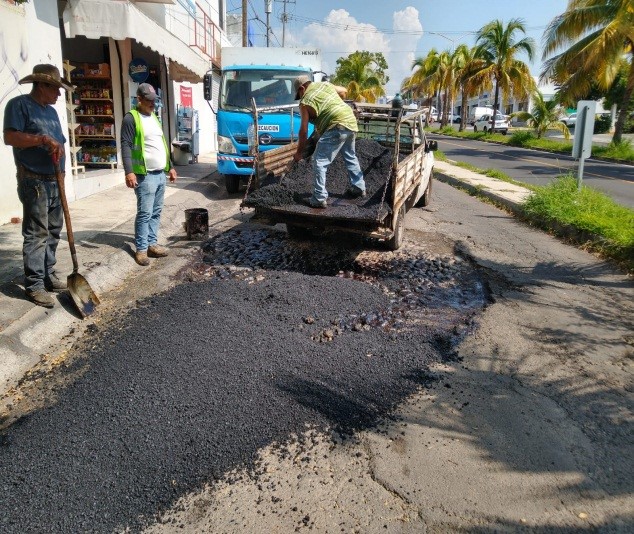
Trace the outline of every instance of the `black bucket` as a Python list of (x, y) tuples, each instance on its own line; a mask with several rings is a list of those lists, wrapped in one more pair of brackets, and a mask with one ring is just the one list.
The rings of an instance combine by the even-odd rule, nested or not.
[(185, 228), (187, 233), (187, 237), (189, 240), (196, 239), (206, 239), (209, 234), (209, 225), (208, 210), (203, 208), (185, 209)]

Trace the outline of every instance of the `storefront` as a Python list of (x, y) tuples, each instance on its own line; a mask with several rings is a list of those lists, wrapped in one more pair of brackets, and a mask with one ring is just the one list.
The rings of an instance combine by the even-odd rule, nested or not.
[(175, 95), (174, 83), (183, 82), (198, 84), (210, 67), (209, 62), (134, 6), (126, 2), (110, 2), (103, 0), (85, 0), (77, 3), (68, 3), (63, 14), (64, 23), (62, 45), (63, 58), (72, 65), (71, 79), (77, 88), (73, 96), (73, 104), (69, 110), (69, 119), (71, 155), (76, 152), (73, 165), (78, 173), (97, 169), (114, 168), (120, 163), (120, 124), (125, 113), (135, 105), (135, 94), (139, 83), (148, 82), (155, 87), (159, 96), (155, 110), (164, 127), (165, 136), (170, 140), (178, 137), (177, 112), (180, 94)]
[[(163, 124), (166, 137), (171, 141), (184, 135), (183, 119), (193, 118), (195, 109), (200, 127), (199, 150), (203, 153), (215, 151), (215, 116), (204, 99), (202, 77), (211, 69), (213, 56), (218, 61), (220, 46), (227, 38), (216, 25), (212, 3), (207, 5), (210, 12), (195, 18), (177, 2), (112, 0), (34, 0), (21, 4), (0, 0), (0, 14), (3, 20), (4, 71), (3, 91), (0, 97), (0, 112), (10, 98), (29, 92), (30, 86), (17, 83), (39, 63), (52, 63), (64, 69), (77, 89), (71, 94), (62, 93), (55, 107), (68, 138), (66, 165), (66, 190), (70, 202), (122, 183), (120, 128), (123, 117), (133, 106), (137, 87), (142, 76), (160, 92), (161, 97), (156, 111)], [(0, 199), (0, 225), (19, 218), (23, 210), (15, 189), (14, 163), (11, 147), (0, 145), (0, 161), (8, 171), (0, 179), (5, 194)], [(209, 33), (199, 32), (199, 28), (207, 28)], [(182, 111), (183, 106), (191, 109), (186, 113)]]

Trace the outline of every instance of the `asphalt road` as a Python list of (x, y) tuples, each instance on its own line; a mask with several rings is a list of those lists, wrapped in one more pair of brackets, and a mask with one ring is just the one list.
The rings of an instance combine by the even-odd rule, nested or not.
[[(546, 185), (560, 175), (570, 173), (577, 175), (577, 164), (572, 157), (560, 154), (554, 154), (473, 140), (448, 137), (432, 134), (430, 138), (438, 140), (439, 150), (443, 151), (449, 159), (467, 163), (483, 169), (498, 169), (516, 180), (533, 185)], [(634, 166), (620, 164), (589, 159), (585, 162), (583, 184), (608, 194), (615, 202), (634, 209)]]

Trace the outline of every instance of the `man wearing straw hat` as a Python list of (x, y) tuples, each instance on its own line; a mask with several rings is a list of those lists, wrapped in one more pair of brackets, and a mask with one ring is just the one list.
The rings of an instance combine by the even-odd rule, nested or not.
[(37, 305), (49, 308), (54, 307), (54, 300), (47, 291), (61, 291), (66, 289), (66, 282), (60, 279), (55, 272), (56, 252), (63, 224), (63, 213), (56, 176), (54, 162), (59, 162), (60, 168), (64, 169), (65, 150), (64, 145), (66, 141), (58, 115), (54, 107), (60, 95), (60, 88), (70, 91), (73, 85), (61, 77), (58, 67), (48, 64), (39, 64), (34, 66), (31, 74), (19, 80), (19, 84), (33, 83), (30, 94), (16, 96), (8, 101), (5, 109), (3, 131), (5, 145), (12, 146), (17, 172), (18, 195), (23, 205), (22, 233), (26, 296)]

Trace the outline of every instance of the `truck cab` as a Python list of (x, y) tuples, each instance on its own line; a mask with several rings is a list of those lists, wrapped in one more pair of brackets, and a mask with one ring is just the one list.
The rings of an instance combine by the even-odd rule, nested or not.
[[(258, 143), (258, 151), (263, 152), (297, 141), (300, 124), (299, 104), (293, 90), (293, 81), (297, 76), (307, 75), (314, 80), (313, 72), (320, 69), (319, 51), (300, 49), (250, 48), (230, 47), (222, 50), (222, 72), (217, 110), (218, 172), (224, 176), (227, 191), (231, 194), (238, 192), (241, 181), (247, 182), (254, 172), (253, 143)], [(253, 105), (258, 109), (258, 132), (253, 131)], [(312, 134), (312, 124), (308, 132)]]

